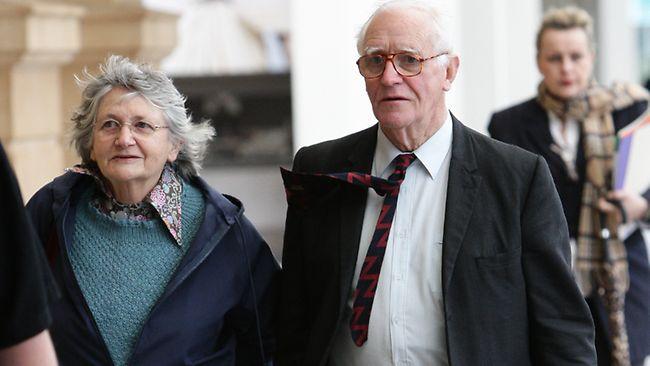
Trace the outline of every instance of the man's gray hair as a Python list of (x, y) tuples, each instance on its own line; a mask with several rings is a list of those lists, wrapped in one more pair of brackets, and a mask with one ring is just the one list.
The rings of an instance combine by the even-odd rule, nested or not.
[(72, 119), (73, 124), (71, 142), (80, 156), (84, 164), (92, 163), (90, 156), (92, 147), (93, 131), (101, 99), (115, 87), (122, 87), (143, 97), (162, 112), (169, 127), (171, 141), (176, 144), (180, 144), (180, 150), (175, 163), (180, 174), (186, 178), (198, 175), (209, 142), (215, 134), (214, 128), (210, 124), (208, 119), (195, 124), (185, 107), (186, 98), (174, 87), (171, 79), (162, 72), (155, 70), (148, 64), (137, 64), (122, 56), (112, 55), (100, 67), (100, 73), (96, 76), (91, 75), (87, 70), (83, 70), (83, 78), (76, 77), (78, 85), (83, 88), (81, 105), (73, 112)]
[[(379, 6), (364, 24), (357, 35), (357, 50), (360, 55), (364, 55), (365, 39), (368, 26), (376, 16), (386, 11), (399, 10), (410, 10), (420, 12), (427, 16), (430, 20), (430, 28), (416, 31), (430, 31), (431, 45), (434, 52), (439, 53), (444, 52), (453, 53), (453, 48), (450, 31), (449, 16), (443, 8), (423, 1), (413, 0), (391, 0)], [(448, 59), (446, 57), (439, 57), (440, 62)]]

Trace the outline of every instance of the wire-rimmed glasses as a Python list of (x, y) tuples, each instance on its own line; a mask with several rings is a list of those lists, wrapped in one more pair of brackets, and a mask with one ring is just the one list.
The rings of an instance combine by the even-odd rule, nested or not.
[(128, 126), (132, 134), (139, 137), (148, 137), (154, 134), (157, 130), (170, 127), (157, 125), (144, 121), (137, 121), (132, 123), (122, 122), (112, 119), (108, 119), (101, 122), (97, 122), (95, 123), (98, 128), (97, 133), (104, 137), (114, 137), (118, 135), (123, 126)]

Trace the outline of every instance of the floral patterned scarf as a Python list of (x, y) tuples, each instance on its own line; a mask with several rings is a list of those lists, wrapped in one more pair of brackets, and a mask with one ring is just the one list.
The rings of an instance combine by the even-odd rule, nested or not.
[(91, 200), (91, 204), (101, 212), (116, 220), (133, 220), (140, 221), (153, 220), (160, 218), (178, 245), (182, 246), (182, 233), (181, 216), (182, 206), (181, 202), (183, 185), (181, 177), (170, 164), (166, 164), (158, 182), (141, 203), (131, 204), (121, 204), (114, 196), (105, 179), (97, 167), (92, 164), (80, 164), (65, 170), (75, 173), (89, 175), (93, 177), (101, 194)]

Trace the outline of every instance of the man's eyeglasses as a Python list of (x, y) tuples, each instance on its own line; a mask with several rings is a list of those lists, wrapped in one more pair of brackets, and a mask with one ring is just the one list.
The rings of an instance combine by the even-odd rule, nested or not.
[(153, 135), (158, 129), (169, 128), (168, 126), (161, 126), (152, 124), (145, 121), (138, 121), (133, 123), (121, 122), (111, 119), (109, 119), (95, 124), (98, 125), (98, 129), (97, 133), (105, 137), (114, 137), (118, 135), (123, 126), (128, 126), (132, 134), (139, 137), (147, 137)]
[(423, 66), (423, 62), (433, 59), (448, 53), (444, 52), (427, 58), (424, 58), (410, 53), (378, 54), (365, 55), (359, 58), (356, 63), (362, 76), (367, 79), (377, 78), (381, 76), (384, 72), (387, 60), (391, 60), (393, 67), (398, 74), (405, 77), (410, 77), (415, 76), (421, 73)]

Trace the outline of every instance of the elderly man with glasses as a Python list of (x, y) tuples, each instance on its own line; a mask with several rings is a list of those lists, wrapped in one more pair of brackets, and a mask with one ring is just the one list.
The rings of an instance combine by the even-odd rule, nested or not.
[(572, 278), (566, 221), (546, 163), (540, 157), (490, 139), (464, 126), (447, 109), (445, 99), (459, 68), (459, 57), (454, 53), (439, 9), (422, 2), (390, 1), (377, 9), (363, 27), (358, 38), (358, 64), (378, 124), (352, 135), (300, 149), (294, 160), (293, 171), (282, 171), (289, 203), (285, 233), (278, 359), (280, 365), (595, 365), (593, 324), (586, 304)]

